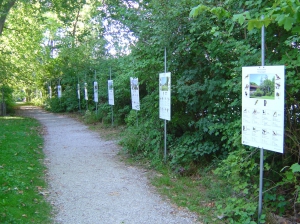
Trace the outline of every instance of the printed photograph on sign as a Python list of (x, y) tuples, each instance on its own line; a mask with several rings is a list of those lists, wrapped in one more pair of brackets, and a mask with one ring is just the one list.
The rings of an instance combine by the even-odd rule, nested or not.
[(138, 84), (138, 79), (136, 78), (131, 78), (131, 86), (132, 90), (138, 90), (139, 89)]
[(163, 91), (169, 91), (169, 77), (164, 76), (160, 78), (160, 90)]
[(250, 98), (265, 99), (275, 100), (275, 74), (250, 74), (250, 83), (248, 84), (246, 84), (247, 89), (249, 89), (249, 92)]

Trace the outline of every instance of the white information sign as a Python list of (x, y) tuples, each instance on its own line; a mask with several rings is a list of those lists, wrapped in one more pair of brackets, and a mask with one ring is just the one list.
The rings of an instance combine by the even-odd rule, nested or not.
[(62, 90), (61, 85), (58, 85), (57, 89), (58, 93), (58, 98), (61, 98), (62, 96)]
[(171, 74), (170, 72), (168, 73), (160, 73), (159, 76), (159, 118), (171, 121)]
[(87, 83), (84, 83), (84, 92), (85, 100), (88, 100), (88, 96)]
[(108, 80), (108, 97), (109, 105), (114, 105), (114, 93), (113, 80)]
[(50, 85), (49, 88), (49, 98), (52, 98), (52, 89)]
[(98, 102), (98, 84), (95, 80), (94, 85), (94, 102)]
[(77, 84), (77, 94), (79, 100), (80, 98), (80, 84)]
[(130, 77), (131, 91), (132, 108), (132, 109), (136, 110), (140, 110), (140, 106), (139, 91), (139, 85), (138, 78), (136, 78)]
[(285, 71), (284, 66), (263, 66), (259, 67), (243, 67), (242, 70), (242, 144), (273, 151), (283, 153), (284, 141), (284, 107)]

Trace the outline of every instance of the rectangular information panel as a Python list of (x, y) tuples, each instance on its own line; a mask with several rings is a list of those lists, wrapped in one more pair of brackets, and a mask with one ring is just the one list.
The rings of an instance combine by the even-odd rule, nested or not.
[(284, 107), (285, 71), (284, 66), (262, 66), (258, 67), (243, 67), (242, 70), (242, 144), (273, 151), (283, 153), (284, 141)]
[(159, 117), (160, 119), (171, 120), (171, 74), (170, 72), (168, 73), (160, 73), (159, 76)]
[(80, 98), (80, 84), (77, 84), (77, 96), (79, 100)]
[(62, 96), (62, 90), (61, 85), (58, 85), (57, 89), (58, 93), (58, 98), (61, 98)]
[(84, 83), (84, 94), (85, 98), (84, 96), (85, 100), (88, 100), (88, 96), (87, 83)]
[(109, 105), (114, 105), (114, 93), (113, 80), (108, 80), (108, 101)]
[(98, 102), (98, 84), (95, 80), (94, 85), (94, 102)]
[(132, 108), (132, 109), (136, 110), (140, 110), (140, 106), (139, 91), (139, 87), (138, 78), (136, 78), (130, 77), (131, 91)]

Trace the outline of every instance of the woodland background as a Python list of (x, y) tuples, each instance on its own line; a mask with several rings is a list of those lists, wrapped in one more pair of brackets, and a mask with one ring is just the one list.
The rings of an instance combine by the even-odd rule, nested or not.
[[(77, 83), (81, 88), (81, 110), (85, 118), (91, 122), (111, 123), (111, 112), (107, 97), (107, 81), (111, 73), (114, 83), (115, 98), (114, 115), (114, 124), (124, 126), (121, 144), (128, 153), (137, 159), (148, 159), (153, 167), (167, 165), (162, 163), (163, 149), (163, 121), (159, 119), (158, 108), (158, 74), (164, 71), (164, 49), (167, 48), (167, 71), (172, 72), (172, 118), (167, 127), (168, 156), (167, 163), (177, 175), (194, 175), (200, 172), (212, 173), (232, 186), (231, 196), (216, 201), (218, 214), (222, 213), (228, 222), (249, 223), (257, 218), (257, 204), (259, 169), (259, 150), (241, 145), (241, 72), (243, 66), (256, 66), (261, 64), (261, 26), (266, 25), (265, 65), (286, 65), (285, 134), (284, 154), (265, 152), (264, 195), (264, 214), (271, 213), (290, 217), (294, 220), (299, 219), (300, 206), (299, 161), (300, 156), (299, 97), (300, 81), (298, 71), (300, 63), (299, 49), (300, 13), (300, 4), (298, 0), (253, 1), (181, 0), (109, 0), (105, 1), (87, 0), (52, 0), (23, 0), (17, 1), (3, 0), (0, 4), (0, 94), (7, 105), (10, 112), (13, 101), (26, 99), (54, 112), (74, 112), (80, 110), (77, 95)], [(129, 77), (139, 77), (140, 87), (141, 110), (137, 113), (131, 109), (130, 88)], [(95, 78), (99, 85), (98, 115), (95, 112), (95, 104), (93, 100), (93, 82)], [(84, 82), (88, 83), (89, 101), (84, 101), (83, 90)], [(59, 82), (62, 86), (63, 96), (58, 100), (56, 89)], [(52, 98), (49, 98), (49, 85), (52, 89)]]

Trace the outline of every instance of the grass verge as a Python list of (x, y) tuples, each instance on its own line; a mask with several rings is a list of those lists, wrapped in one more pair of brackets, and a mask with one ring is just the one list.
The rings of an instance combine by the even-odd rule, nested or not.
[(45, 169), (43, 162), (44, 155), (42, 151), (43, 139), (40, 133), (41, 129), (39, 123), (35, 120), (30, 118), (12, 117), (0, 117), (0, 223), (16, 223), (20, 224), (25, 223), (51, 223), (51, 206), (45, 199), (46, 192)]
[(177, 175), (171, 170), (166, 167), (157, 171), (156, 170), (156, 175), (151, 175), (151, 183), (155, 186), (159, 193), (169, 198), (171, 202), (175, 204), (181, 208), (188, 208), (189, 211), (197, 213), (199, 216), (199, 221), (202, 223), (224, 223), (224, 220), (218, 218), (218, 215), (216, 211), (216, 201), (226, 197), (230, 194), (231, 190), (228, 186), (224, 185), (222, 181), (215, 178), (213, 173), (194, 174), (193, 176), (185, 176)]

